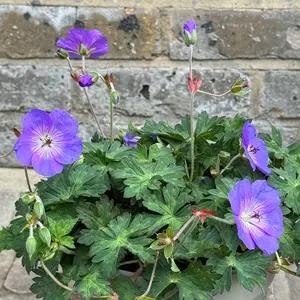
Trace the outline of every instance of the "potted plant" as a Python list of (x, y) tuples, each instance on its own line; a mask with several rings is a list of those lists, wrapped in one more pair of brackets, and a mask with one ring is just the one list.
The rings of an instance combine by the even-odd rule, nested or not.
[[(258, 286), (263, 294), (268, 282), (268, 272), (275, 273), (282, 270), (298, 277), (298, 272), (291, 271), (286, 266), (300, 262), (300, 187), (300, 152), (299, 142), (284, 147), (279, 130), (273, 127), (271, 135), (258, 133), (250, 121), (238, 115), (233, 118), (209, 116), (204, 112), (194, 117), (194, 99), (200, 92), (216, 97), (231, 93), (235, 97), (246, 97), (250, 91), (247, 79), (239, 78), (225, 94), (217, 95), (201, 90), (202, 78), (193, 77), (192, 59), (193, 49), (197, 39), (195, 22), (189, 20), (184, 26), (184, 42), (190, 50), (189, 71), (187, 84), (191, 99), (191, 113), (174, 126), (164, 122), (146, 121), (141, 129), (130, 123), (126, 132), (121, 132), (118, 138), (113, 138), (113, 109), (120, 99), (113, 74), (103, 75), (86, 70), (86, 58), (95, 58), (108, 52), (107, 39), (98, 30), (70, 29), (68, 38), (60, 38), (57, 43), (59, 57), (66, 60), (69, 65), (72, 78), (82, 87), (99, 130), (89, 142), (82, 143), (77, 136), (78, 122), (66, 112), (58, 109), (50, 113), (35, 108), (25, 115), (21, 131), (15, 130), (17, 141), (14, 148), (17, 158), (24, 167), (32, 166), (38, 173), (46, 177), (32, 188), (27, 175), (28, 189), (16, 203), (16, 219), (0, 232), (0, 250), (14, 249), (27, 271), (36, 273), (31, 290), (40, 298), (47, 300), (66, 300), (79, 295), (84, 299), (187, 299), (220, 299), (230, 290), (235, 277), (241, 289), (249, 291), (248, 300), (258, 296), (250, 292)], [(97, 81), (107, 84), (110, 104), (110, 134), (107, 138), (102, 131), (88, 97), (88, 87), (94, 88)], [(71, 58), (81, 58), (82, 64), (80, 69), (73, 68)]]

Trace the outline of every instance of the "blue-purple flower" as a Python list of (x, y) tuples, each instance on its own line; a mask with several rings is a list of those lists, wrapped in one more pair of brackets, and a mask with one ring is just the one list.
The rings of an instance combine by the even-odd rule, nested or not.
[(276, 252), (279, 248), (278, 239), (283, 235), (283, 215), (280, 206), (280, 197), (278, 191), (268, 184), (266, 180), (256, 180), (251, 184), (247, 178), (236, 183), (235, 187), (231, 191), (228, 196), (234, 216), (238, 232), (238, 235), (248, 249), (255, 249), (256, 246), (262, 250), (266, 255), (270, 255)]
[(137, 143), (140, 139), (142, 137), (131, 135), (133, 134), (127, 133), (124, 137), (124, 142), (125, 146), (132, 147), (136, 148), (137, 147)]
[(184, 40), (186, 45), (188, 46), (195, 45), (197, 41), (196, 24), (196, 22), (192, 20), (190, 20), (185, 23), (183, 27), (184, 33)]
[(33, 109), (29, 113), (25, 114), (23, 121), (23, 130), (14, 147), (17, 159), (22, 165), (27, 166), (32, 165), (36, 172), (44, 176), (52, 176), (61, 172), (65, 164), (70, 164), (78, 160), (82, 151), (82, 141), (76, 136), (78, 129), (78, 122), (64, 110), (55, 110), (50, 113), (37, 109)]
[(71, 28), (68, 32), (68, 38), (63, 37), (58, 40), (56, 44), (57, 47), (62, 49), (68, 52), (70, 58), (80, 58), (81, 56), (85, 56), (89, 57), (96, 58), (105, 54), (108, 52), (108, 48), (107, 39), (101, 32), (95, 29), (90, 30), (90, 31), (84, 28)]
[(268, 154), (267, 149), (263, 140), (257, 138), (256, 130), (251, 124), (249, 120), (243, 125), (242, 140), (242, 145), (245, 151), (245, 155), (248, 159), (254, 171), (257, 168), (263, 173), (270, 176), (271, 170), (268, 166)]
[(79, 76), (78, 82), (81, 87), (91, 87), (94, 83), (93, 78), (94, 80), (94, 77), (88, 74), (84, 74), (84, 75)]

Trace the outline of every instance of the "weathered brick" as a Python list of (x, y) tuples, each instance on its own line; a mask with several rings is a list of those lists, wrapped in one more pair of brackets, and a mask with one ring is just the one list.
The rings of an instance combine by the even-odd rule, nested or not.
[(300, 118), (300, 72), (298, 71), (266, 71), (264, 77), (264, 87), (263, 94), (261, 100), (261, 109), (262, 113), (273, 118)]
[(110, 50), (104, 57), (116, 59), (120, 58), (125, 59), (140, 59), (142, 58), (151, 59), (152, 55), (157, 52), (156, 47), (160, 37), (159, 24), (159, 11), (156, 9), (144, 9), (102, 8), (78, 8), (78, 24), (87, 28), (96, 28), (102, 31), (104, 35), (108, 37)]
[(66, 109), (70, 108), (71, 95), (70, 92), (70, 83), (72, 80), (68, 73), (68, 69), (59, 67), (32, 65), (23, 65), (19, 66), (15, 65), (5, 65), (0, 68), (0, 88), (1, 94), (0, 111), (19, 111), (26, 112), (31, 109), (37, 107), (46, 110), (52, 110), (57, 108)]
[(194, 55), (195, 59), (223, 59), (272, 57), (285, 58), (300, 58), (300, 34), (298, 28), (298, 21), (300, 17), (300, 13), (298, 10), (266, 11), (226, 11), (180, 10), (173, 11), (173, 28), (177, 39), (170, 43), (170, 55), (172, 59), (188, 59), (188, 50), (183, 43), (182, 34), (182, 25), (189, 19), (193, 18), (197, 20), (198, 26), (198, 42), (195, 48)]
[(19, 58), (33, 58), (54, 57), (56, 51), (55, 44), (57, 39), (67, 33), (67, 29), (74, 25), (76, 17), (76, 8), (66, 7), (58, 7), (18, 6), (8, 5), (6, 6), (0, 6), (0, 57)]

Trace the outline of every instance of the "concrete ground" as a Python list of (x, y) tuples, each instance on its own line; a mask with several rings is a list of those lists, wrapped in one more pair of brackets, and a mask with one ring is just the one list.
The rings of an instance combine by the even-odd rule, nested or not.
[[(32, 300), (37, 298), (28, 290), (31, 284), (31, 278), (25, 271), (21, 264), (20, 260), (16, 258), (13, 251), (5, 251), (0, 254), (0, 300)], [(27, 188), (23, 169), (14, 169), (0, 168), (0, 208), (1, 212), (0, 217), (0, 227), (7, 226), (14, 215), (14, 203), (18, 198), (19, 192), (28, 190)], [(297, 278), (285, 273), (281, 272), (275, 278), (268, 291), (267, 300), (300, 300), (300, 278)], [(40, 177), (30, 169), (29, 175), (32, 185), (38, 181)], [(233, 299), (231, 300), (252, 300), (254, 299)]]

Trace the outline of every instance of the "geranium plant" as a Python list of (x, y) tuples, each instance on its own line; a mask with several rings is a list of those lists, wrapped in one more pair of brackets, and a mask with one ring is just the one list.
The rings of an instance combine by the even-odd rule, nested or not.
[[(67, 300), (78, 294), (85, 298), (132, 300), (137, 299), (208, 299), (231, 289), (232, 275), (235, 271), (241, 285), (250, 292), (257, 285), (265, 291), (268, 272), (276, 273), (282, 270), (297, 276), (300, 270), (292, 271), (286, 266), (300, 263), (300, 142), (284, 147), (279, 130), (272, 126), (272, 134), (258, 134), (250, 120), (238, 115), (233, 118), (210, 116), (205, 112), (194, 116), (194, 98), (203, 93), (216, 98), (230, 93), (234, 97), (245, 98), (250, 91), (247, 78), (238, 78), (224, 94), (215, 94), (201, 90), (202, 78), (193, 77), (192, 57), (197, 38), (195, 21), (188, 21), (184, 26), (183, 35), (186, 46), (190, 49), (189, 72), (187, 76), (187, 90), (191, 97), (191, 113), (174, 126), (164, 122), (147, 121), (140, 129), (130, 123), (127, 130), (117, 137), (113, 137), (113, 108), (121, 101), (113, 74), (102, 75), (95, 71), (89, 71), (88, 58), (95, 58), (108, 52), (107, 40), (99, 30), (69, 29), (68, 38), (60, 38), (57, 43), (59, 57), (68, 63), (72, 77), (82, 88), (99, 129), (90, 141), (82, 143), (77, 136), (78, 122), (67, 112), (58, 109), (49, 113), (39, 109), (34, 109), (25, 114), (21, 131), (15, 130), (17, 140), (14, 149), (17, 159), (26, 169), (30, 166), (38, 173), (46, 177), (32, 188), (26, 173), (28, 188), (16, 203), (16, 218), (0, 232), (0, 250), (14, 249), (27, 271), (36, 273), (31, 290), (40, 298), (47, 300)], [(96, 88), (98, 83), (106, 85), (110, 104), (110, 137), (105, 136), (89, 99), (89, 88)], [(72, 58), (82, 60), (81, 68), (73, 68)]]

